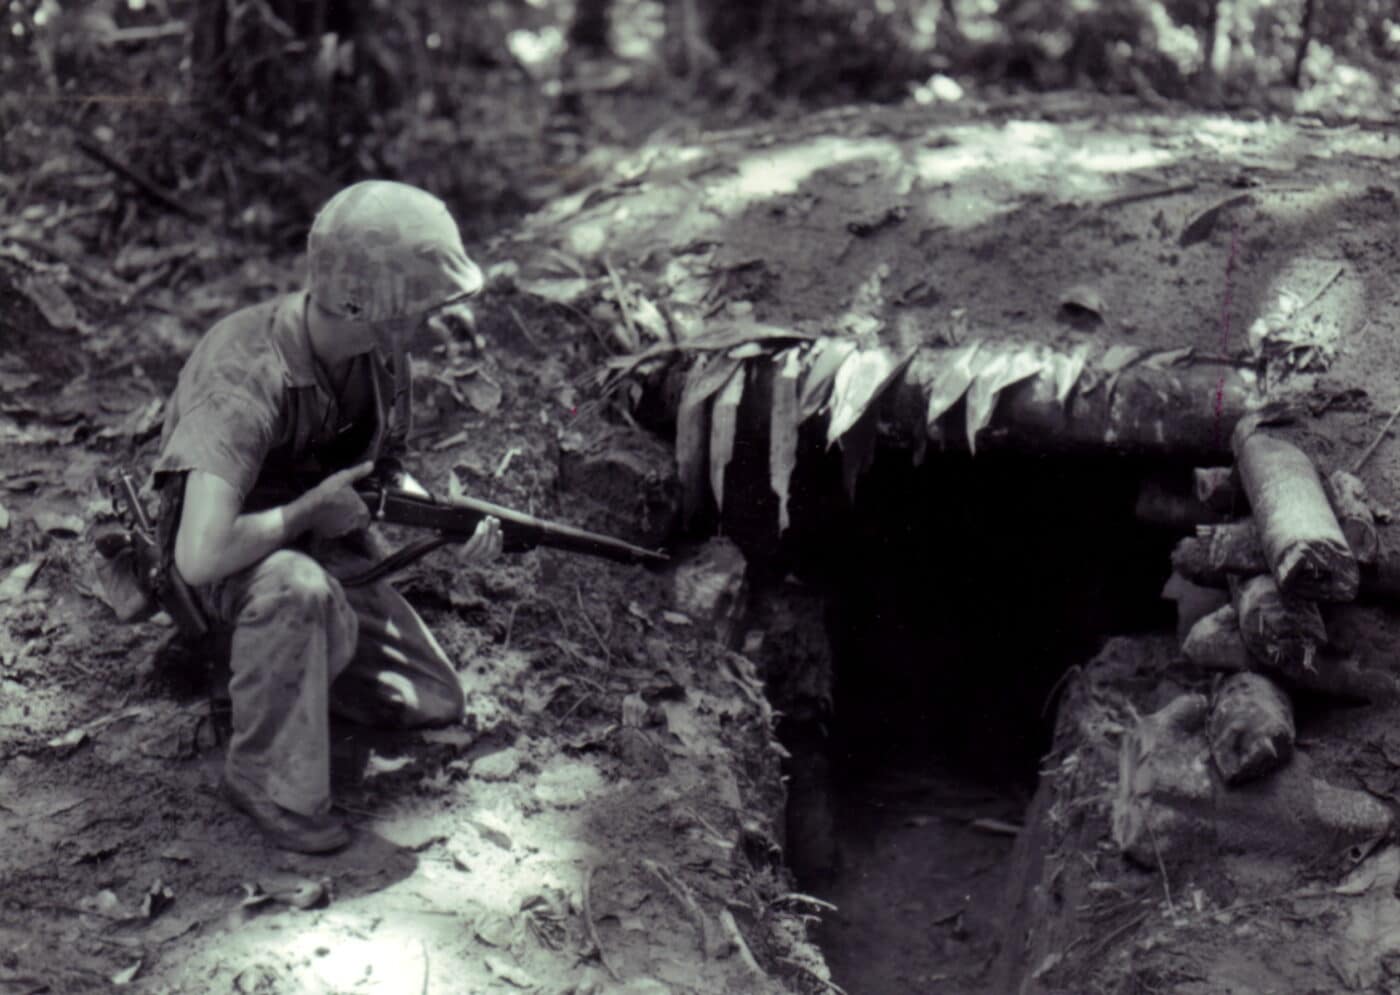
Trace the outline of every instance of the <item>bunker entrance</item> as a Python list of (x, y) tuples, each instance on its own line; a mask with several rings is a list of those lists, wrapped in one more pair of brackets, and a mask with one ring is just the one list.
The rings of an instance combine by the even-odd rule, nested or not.
[(1051, 738), (1056, 693), (1068, 670), (1089, 660), (1109, 635), (1168, 629), (1176, 623), (1174, 605), (1161, 599), (1174, 542), (1191, 529), (1190, 466), (1109, 456), (1040, 456), (933, 454), (918, 468), (905, 459), (880, 459), (862, 481), (854, 511), (829, 523), (825, 542), (810, 545), (805, 571), (826, 593), (826, 627), (835, 667), (834, 712), (824, 730), (793, 722), (782, 729), (789, 751), (788, 857), (804, 889), (837, 907), (825, 912), (820, 937), (837, 983), (850, 992), (988, 991), (988, 969), (998, 946), (1009, 853)]

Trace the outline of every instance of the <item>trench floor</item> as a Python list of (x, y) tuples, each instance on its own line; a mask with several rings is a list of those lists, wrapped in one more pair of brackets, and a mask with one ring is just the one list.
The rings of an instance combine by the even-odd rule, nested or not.
[(851, 995), (992, 995), (989, 970), (1001, 939), (1003, 896), (1013, 839), (1009, 827), (1018, 825), (1030, 799), (1023, 787), (973, 778), (943, 761), (921, 759), (848, 778), (833, 787), (839, 859), (830, 874), (806, 884), (812, 893), (838, 907), (825, 915), (817, 937), (837, 982)]

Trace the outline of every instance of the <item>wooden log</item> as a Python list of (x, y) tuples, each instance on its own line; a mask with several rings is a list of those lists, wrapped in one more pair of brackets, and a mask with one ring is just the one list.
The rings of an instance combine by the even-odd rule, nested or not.
[(1244, 503), (1244, 494), (1239, 484), (1233, 467), (1196, 468), (1193, 472), (1195, 494), (1198, 501), (1204, 506), (1216, 512), (1229, 515), (1239, 513)]
[(1220, 588), (1227, 587), (1232, 576), (1244, 575), (1249, 576), (1269, 571), (1269, 564), (1256, 525), (1251, 519), (1198, 527), (1196, 536), (1180, 540), (1174, 549), (1171, 558), (1174, 569), (1189, 581), (1202, 586)]
[(1269, 565), (1256, 523), (1251, 518), (1218, 525), (1207, 525), (1197, 528), (1197, 536), (1206, 541), (1208, 564), (1213, 571), (1235, 574), (1251, 575), (1269, 571)]
[[(1208, 460), (1230, 455), (1230, 435), (1237, 422), (1261, 403), (1254, 372), (1244, 366), (1212, 359), (1184, 358), (1174, 363), (1143, 362), (1109, 372), (1090, 361), (1066, 395), (1061, 389), (1065, 385), (1050, 374), (1034, 376), (1008, 387), (999, 397), (989, 424), (978, 439), (977, 448), (996, 447), (1044, 452), (1103, 452), (1169, 455)], [(949, 362), (950, 348), (925, 348), (915, 357), (902, 380), (895, 385), (887, 412), (894, 430), (917, 441), (927, 432), (928, 389)], [(962, 431), (950, 430), (942, 434), (952, 444), (958, 444)]]
[(1241, 637), (1250, 655), (1261, 667), (1277, 671), (1288, 676), (1299, 676), (1316, 672), (1315, 658), (1326, 641), (1326, 628), (1318, 606), (1313, 602), (1285, 594), (1271, 575), (1263, 574), (1244, 580), (1232, 580), (1231, 587), (1234, 606), (1238, 615)]
[[(1325, 620), (1329, 644), (1318, 654), (1316, 667), (1310, 671), (1297, 668), (1287, 671), (1269, 668), (1273, 674), (1292, 688), (1374, 703), (1400, 702), (1400, 663), (1395, 660), (1390, 648), (1400, 641), (1400, 622), (1388, 611), (1375, 606), (1348, 604), (1329, 606)], [(1235, 672), (1254, 670), (1268, 666), (1252, 658), (1245, 646), (1238, 615), (1232, 604), (1198, 620), (1182, 644), (1182, 655), (1193, 664), (1209, 671)]]
[(1238, 432), (1234, 441), (1237, 463), (1271, 570), (1280, 590), (1291, 597), (1328, 601), (1349, 601), (1357, 596), (1360, 579), (1359, 567), (1330, 505), (1317, 472), (1308, 456), (1292, 443), (1258, 430)]
[(1354, 474), (1341, 470), (1336, 470), (1327, 477), (1327, 492), (1345, 538), (1357, 562), (1363, 566), (1374, 564), (1379, 556), (1380, 546), (1375, 518), (1364, 483)]
[(1182, 645), (1182, 654), (1192, 663), (1207, 670), (1244, 671), (1251, 669), (1251, 660), (1240, 631), (1238, 614), (1232, 604), (1228, 604), (1199, 619), (1191, 628)]
[[(1244, 543), (1239, 535), (1231, 536), (1232, 552), (1227, 554), (1212, 549), (1212, 534), (1223, 526), (1203, 528), (1207, 534), (1190, 537), (1180, 540), (1171, 554), (1171, 561), (1175, 571), (1192, 584), (1208, 588), (1224, 589), (1229, 587), (1231, 577), (1244, 573), (1252, 574), (1268, 569), (1238, 571), (1237, 566), (1242, 563), (1266, 563), (1261, 542), (1254, 549)], [(1400, 550), (1393, 549), (1378, 540), (1374, 562), (1361, 565), (1358, 601), (1400, 605)]]
[(1207, 587), (1228, 588), (1228, 575), (1211, 567), (1208, 540), (1193, 536), (1180, 540), (1172, 550), (1171, 561), (1174, 571), (1192, 583)]
[(1212, 756), (1226, 784), (1233, 786), (1257, 779), (1285, 765), (1292, 756), (1295, 742), (1295, 728), (1292, 705), (1285, 691), (1264, 675), (1255, 673), (1239, 673), (1227, 678), (1218, 688), (1213, 698), (1207, 730)]

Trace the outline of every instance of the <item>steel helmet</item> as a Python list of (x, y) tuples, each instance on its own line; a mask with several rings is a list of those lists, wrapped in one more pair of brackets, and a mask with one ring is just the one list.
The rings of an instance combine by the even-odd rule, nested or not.
[(333, 196), (316, 216), (308, 238), (309, 290), (312, 301), (324, 312), (348, 320), (370, 322), (418, 315), (481, 290), (483, 282), (481, 271), (466, 253), (457, 227), (444, 202), (424, 190), (399, 182), (374, 180), (355, 183)]

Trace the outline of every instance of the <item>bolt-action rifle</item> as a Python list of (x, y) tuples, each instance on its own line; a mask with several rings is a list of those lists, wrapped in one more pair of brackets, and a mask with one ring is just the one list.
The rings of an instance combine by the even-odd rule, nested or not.
[[(375, 582), (406, 567), (440, 547), (469, 540), (483, 518), (494, 515), (500, 522), (504, 553), (518, 553), (544, 546), (630, 564), (666, 562), (667, 555), (608, 536), (536, 517), (511, 508), (468, 497), (442, 499), (415, 493), (369, 477), (356, 483), (355, 490), (370, 509), (373, 520), (431, 532), (356, 573), (338, 577), (342, 586), (353, 587)], [(123, 470), (115, 475), (112, 488), (114, 503), (129, 531), (98, 536), (98, 549), (117, 573), (133, 576), (136, 584), (148, 597), (143, 606), (133, 594), (128, 600), (132, 607), (115, 606), (122, 620), (132, 620), (159, 607), (166, 610), (185, 635), (201, 638), (209, 629), (194, 593), (169, 563), (131, 474)], [(311, 480), (304, 489), (258, 487), (257, 497), (263, 506), (290, 501), (315, 484)]]
[(411, 492), (368, 477), (355, 485), (355, 490), (370, 509), (373, 520), (433, 532), (359, 572), (340, 578), (342, 584), (351, 587), (376, 581), (405, 567), (441, 546), (468, 541), (483, 518), (493, 516), (500, 521), (504, 553), (526, 552), (539, 546), (595, 556), (627, 564), (661, 563), (668, 559), (667, 555), (608, 536), (541, 518), (513, 509), (471, 497), (441, 498)]

